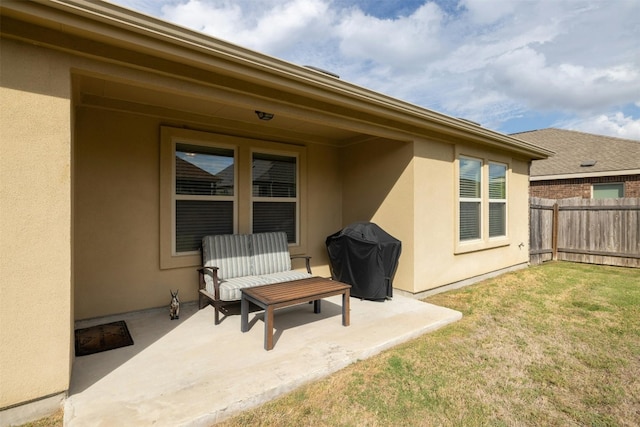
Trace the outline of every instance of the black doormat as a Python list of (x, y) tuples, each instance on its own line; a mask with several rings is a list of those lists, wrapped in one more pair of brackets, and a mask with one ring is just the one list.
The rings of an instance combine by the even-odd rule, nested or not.
[(75, 330), (75, 356), (83, 356), (110, 350), (126, 346), (133, 345), (133, 341), (126, 324), (124, 320), (111, 323), (104, 324), (86, 328)]

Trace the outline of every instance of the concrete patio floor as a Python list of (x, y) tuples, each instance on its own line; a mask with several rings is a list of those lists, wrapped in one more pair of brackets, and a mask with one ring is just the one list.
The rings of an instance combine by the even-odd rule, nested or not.
[(211, 306), (199, 311), (194, 304), (182, 305), (179, 320), (170, 320), (167, 308), (77, 322), (76, 329), (119, 320), (126, 320), (135, 345), (75, 359), (69, 396), (65, 403), (64, 426), (209, 426), (291, 391), (304, 384), (324, 377), (356, 361), (370, 357), (386, 349), (459, 320), (463, 316), (459, 312), (402, 296), (383, 302), (366, 301), (351, 297), (351, 326), (343, 327), (341, 321), (341, 296), (323, 299), (321, 314), (313, 314), (313, 305), (305, 304), (275, 311), (274, 350), (264, 351), (264, 327), (262, 311), (250, 313), (250, 331), (241, 334), (239, 314), (224, 317), (220, 325), (214, 326), (214, 311)]

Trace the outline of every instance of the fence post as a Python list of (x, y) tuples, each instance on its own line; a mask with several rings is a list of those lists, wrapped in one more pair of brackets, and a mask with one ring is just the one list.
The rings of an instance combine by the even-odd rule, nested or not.
[(552, 230), (552, 258), (555, 262), (557, 260), (558, 250), (558, 239), (559, 217), (559, 207), (556, 201), (553, 206)]

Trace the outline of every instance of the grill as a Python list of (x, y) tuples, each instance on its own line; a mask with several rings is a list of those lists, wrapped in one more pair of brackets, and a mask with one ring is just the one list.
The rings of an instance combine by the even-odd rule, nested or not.
[(401, 242), (386, 232), (376, 224), (369, 222), (357, 222), (350, 225), (326, 238), (326, 244), (330, 262), (332, 278), (351, 285), (351, 295), (362, 299), (375, 300), (385, 300), (393, 297), (393, 278), (395, 274), (401, 252)]

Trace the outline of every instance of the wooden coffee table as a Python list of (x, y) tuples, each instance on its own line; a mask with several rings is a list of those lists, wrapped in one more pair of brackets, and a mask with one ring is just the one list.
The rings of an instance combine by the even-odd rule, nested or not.
[(248, 315), (250, 302), (265, 310), (264, 320), (265, 324), (264, 343), (265, 350), (273, 350), (273, 336), (274, 314), (275, 309), (314, 301), (314, 313), (321, 313), (321, 299), (337, 295), (342, 295), (342, 323), (345, 327), (350, 325), (349, 311), (350, 285), (337, 281), (320, 277), (311, 278), (242, 289), (241, 306), (241, 332), (248, 332)]

